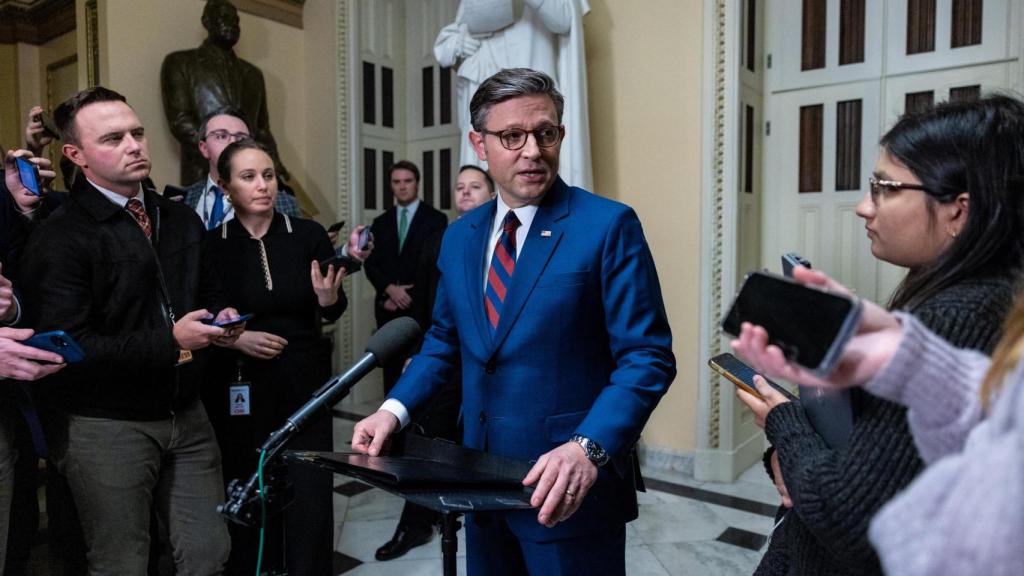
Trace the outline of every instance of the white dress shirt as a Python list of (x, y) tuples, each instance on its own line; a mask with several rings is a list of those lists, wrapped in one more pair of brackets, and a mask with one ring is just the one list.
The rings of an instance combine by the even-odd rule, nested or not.
[[(504, 202), (500, 194), (496, 196), (497, 202), (495, 217), (492, 223), (492, 229), (488, 239), (488, 247), (485, 255), (483, 281), (480, 289), (486, 292), (487, 280), (494, 251), (503, 229), (503, 223), (507, 213), (511, 210)], [(521, 254), (530, 228), (538, 209), (537, 205), (529, 205), (514, 209), (514, 211), (521, 224), (516, 232), (516, 259)], [(399, 401), (392, 398), (387, 398), (380, 408), (393, 414), (399, 419), (400, 429), (405, 427), (410, 421), (410, 416), (406, 407)]]
[[(204, 228), (209, 228), (209, 220), (211, 216), (215, 200), (215, 194), (211, 188), (218, 185), (213, 181), (212, 177), (208, 175), (206, 186), (197, 203), (195, 210), (202, 220)], [(223, 196), (223, 203), (224, 215), (220, 223), (225, 223), (234, 218), (234, 211), (229, 196), (221, 189)]]

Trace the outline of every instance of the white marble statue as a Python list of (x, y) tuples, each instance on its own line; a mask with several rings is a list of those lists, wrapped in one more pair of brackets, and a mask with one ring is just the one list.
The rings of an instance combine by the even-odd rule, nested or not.
[[(593, 190), (590, 156), (586, 69), (582, 18), (590, 9), (587, 0), (461, 0), (455, 21), (441, 30), (434, 46), (435, 59), (443, 66), (457, 66), (458, 117), (461, 131), (460, 161), (464, 164), (482, 165), (468, 144), (468, 134), (472, 129), (469, 117), (469, 104), (473, 94), (484, 80), (503, 68), (524, 67), (545, 72), (555, 80), (566, 101), (563, 117), (566, 135), (562, 148), (560, 175), (568, 184)], [(511, 5), (511, 17), (494, 8), (502, 3)], [(505, 25), (491, 32), (486, 30)]]

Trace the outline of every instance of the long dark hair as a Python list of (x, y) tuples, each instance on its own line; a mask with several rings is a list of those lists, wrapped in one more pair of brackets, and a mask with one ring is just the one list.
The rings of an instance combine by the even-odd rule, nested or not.
[(952, 202), (962, 193), (968, 193), (968, 214), (965, 226), (946, 249), (932, 262), (910, 271), (894, 292), (889, 304), (891, 309), (912, 309), (945, 288), (970, 277), (1017, 270), (1024, 264), (1024, 233), (1022, 229), (1024, 208), (1024, 102), (1006, 95), (993, 95), (973, 102), (944, 103), (922, 112), (903, 116), (881, 139), (882, 147), (917, 176), (925, 187), (930, 209), (937, 203), (944, 204)]

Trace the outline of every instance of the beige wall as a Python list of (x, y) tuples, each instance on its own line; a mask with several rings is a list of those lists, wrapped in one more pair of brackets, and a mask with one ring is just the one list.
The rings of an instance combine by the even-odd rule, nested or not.
[(679, 375), (642, 435), (646, 445), (691, 453), (696, 446), (697, 384), (692, 374), (699, 359), (699, 279), (700, 263), (702, 2), (698, 0), (647, 0), (641, 8), (635, 3), (612, 0), (590, 0), (592, 11), (585, 19), (592, 152), (595, 186), (601, 193), (631, 205), (640, 216), (658, 268), (672, 330)]
[[(162, 0), (108, 0), (101, 6), (100, 21), (105, 23), (106, 50), (101, 49), (101, 78), (106, 86), (124, 93), (147, 127), (153, 164), (152, 177), (160, 189), (165, 184), (192, 184), (178, 182), (179, 146), (171, 133), (163, 112), (160, 84), (160, 67), (166, 55), (173, 51), (196, 48), (207, 35), (200, 22), (204, 0), (175, 0), (172, 4)], [(307, 93), (306, 36), (303, 30), (245, 13), (240, 13), (241, 37), (235, 48), (237, 54), (260, 68), (265, 78), (271, 125), (283, 162), (304, 188), (315, 190), (333, 190), (334, 172), (310, 174), (306, 166), (307, 150), (311, 143), (307, 136), (307, 127), (314, 127), (307, 115)], [(322, 133), (322, 139), (334, 139), (334, 133)], [(324, 74), (331, 75), (330, 63), (325, 63)], [(328, 208), (326, 200), (319, 199), (320, 208)]]
[(0, 144), (9, 147), (16, 146), (24, 136), (19, 136), (20, 115), (18, 111), (19, 107), (18, 82), (18, 60), (16, 46), (0, 44)]

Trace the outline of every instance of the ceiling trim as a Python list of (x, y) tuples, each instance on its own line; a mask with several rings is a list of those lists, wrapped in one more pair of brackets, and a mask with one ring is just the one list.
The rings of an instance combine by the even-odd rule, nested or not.
[(20, 42), (36, 45), (44, 44), (55, 38), (75, 29), (75, 0), (40, 0), (24, 1), (0, 0), (0, 44), (11, 44)]

